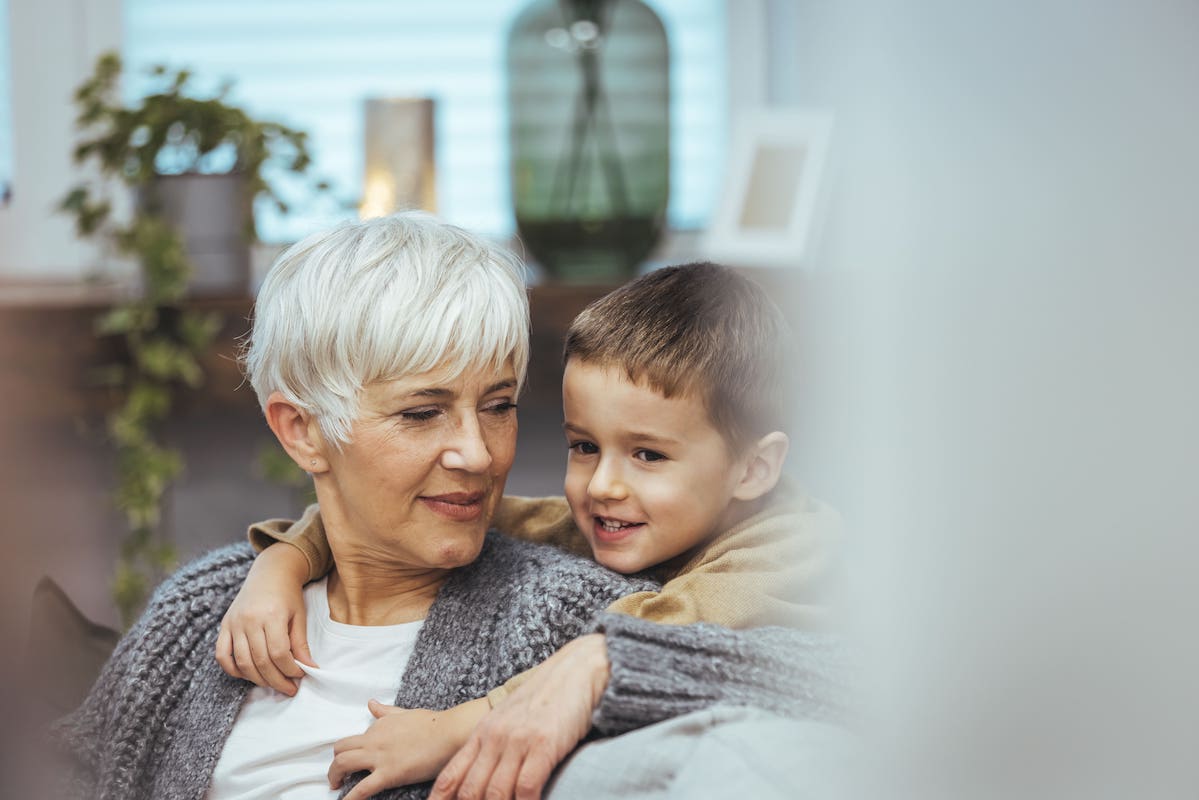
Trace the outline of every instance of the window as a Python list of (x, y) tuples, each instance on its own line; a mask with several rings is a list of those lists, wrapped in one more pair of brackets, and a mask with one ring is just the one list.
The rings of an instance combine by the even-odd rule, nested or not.
[(0, 0), (0, 208), (7, 203), (11, 195), (13, 180), (14, 158), (11, 75), (12, 71), (9, 38), (9, 15), (8, 0)]
[[(513, 232), (508, 184), (503, 58), (507, 29), (526, 0), (456, 0), (447, 4), (389, 0), (348, 0), (336, 3), (306, 0), (125, 0), (125, 59), (140, 75), (125, 86), (130, 93), (146, 92), (145, 68), (157, 63), (189, 67), (214, 86), (225, 78), (237, 81), (232, 97), (256, 114), (309, 131), (317, 173), (332, 180), (338, 197), (356, 203), (361, 192), (363, 99), (373, 96), (431, 96), (437, 99), (436, 141), (439, 213), (448, 220), (483, 233), (502, 236)], [(678, 229), (704, 225), (718, 190), (724, 150), (725, 89), (724, 0), (652, 0), (666, 27), (672, 54), (672, 195), (668, 219)], [(305, 234), (322, 221), (313, 213), (282, 218), (265, 206), (258, 214), (259, 232), (265, 241), (291, 241)]]

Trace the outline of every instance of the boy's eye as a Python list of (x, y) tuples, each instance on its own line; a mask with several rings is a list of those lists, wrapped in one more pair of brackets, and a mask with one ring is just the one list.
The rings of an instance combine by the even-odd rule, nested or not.
[(634, 457), (645, 462), (655, 462), (665, 460), (667, 460), (667, 456), (655, 451), (643, 449), (634, 452)]
[(580, 455), (592, 455), (598, 453), (599, 449), (594, 443), (587, 441), (577, 441), (569, 443), (569, 449), (574, 452)]

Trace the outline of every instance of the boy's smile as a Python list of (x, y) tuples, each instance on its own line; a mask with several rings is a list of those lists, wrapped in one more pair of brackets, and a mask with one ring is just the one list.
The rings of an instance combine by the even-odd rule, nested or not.
[(623, 574), (644, 570), (705, 544), (731, 524), (736, 514), (733, 495), (746, 466), (734, 457), (699, 399), (688, 395), (667, 398), (647, 385), (630, 381), (622, 368), (601, 367), (572, 359), (566, 366), (563, 387), (566, 433), (569, 450), (565, 490), (577, 526), (589, 541), (597, 561)]

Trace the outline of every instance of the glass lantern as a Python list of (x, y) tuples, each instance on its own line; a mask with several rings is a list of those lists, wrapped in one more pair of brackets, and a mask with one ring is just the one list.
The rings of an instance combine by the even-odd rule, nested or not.
[(534, 0), (519, 14), (509, 34), (507, 56), (511, 181), (517, 228), (525, 247), (553, 278), (574, 283), (614, 283), (630, 277), (654, 246), (664, 225), (669, 193), (669, 54), (665, 31), (659, 17), (640, 0)]

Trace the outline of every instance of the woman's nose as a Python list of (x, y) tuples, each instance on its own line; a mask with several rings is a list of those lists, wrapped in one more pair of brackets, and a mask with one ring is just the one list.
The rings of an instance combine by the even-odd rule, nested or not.
[(452, 440), (442, 452), (443, 467), (471, 472), (483, 472), (491, 465), (492, 459), (489, 447), (478, 420), (471, 416), (455, 429)]
[(627, 488), (619, 471), (610, 461), (601, 459), (588, 485), (588, 493), (594, 500), (623, 500), (628, 496)]

